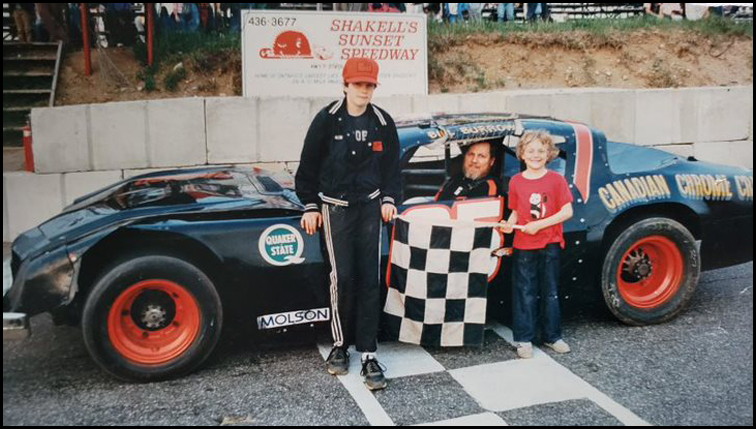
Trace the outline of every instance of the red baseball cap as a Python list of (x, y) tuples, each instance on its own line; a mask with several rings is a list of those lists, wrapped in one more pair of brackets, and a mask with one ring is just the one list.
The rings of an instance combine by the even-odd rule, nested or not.
[(361, 82), (378, 84), (378, 79), (379, 67), (376, 61), (368, 58), (349, 58), (345, 64), (342, 72), (344, 83), (356, 83)]

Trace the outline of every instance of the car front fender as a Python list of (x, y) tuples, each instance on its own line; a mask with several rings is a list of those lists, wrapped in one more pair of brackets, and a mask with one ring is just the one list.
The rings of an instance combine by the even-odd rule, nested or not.
[(80, 265), (78, 260), (72, 261), (65, 246), (61, 246), (53, 250), (45, 252), (33, 258), (22, 262), (13, 280), (11, 288), (4, 297), (4, 311), (22, 312), (30, 316), (55, 309), (60, 306), (70, 303), (76, 292), (75, 284), (76, 276)]

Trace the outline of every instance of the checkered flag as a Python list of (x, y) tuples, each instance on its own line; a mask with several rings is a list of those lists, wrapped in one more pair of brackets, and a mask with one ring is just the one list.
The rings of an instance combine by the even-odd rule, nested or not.
[(388, 277), (389, 286), (384, 312), (385, 327), (389, 338), (403, 342), (431, 346), (482, 346), (486, 311), (488, 276), (492, 262), (491, 251), (494, 233), (492, 227), (477, 227), (469, 222), (450, 223), (448, 227), (421, 221), (409, 221), (397, 217), (394, 229)]

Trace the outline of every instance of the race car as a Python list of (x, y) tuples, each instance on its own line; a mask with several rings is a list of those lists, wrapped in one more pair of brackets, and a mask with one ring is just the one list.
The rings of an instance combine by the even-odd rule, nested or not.
[[(328, 264), (324, 259), (319, 235), (304, 235), (299, 223), (304, 208), (295, 195), (293, 177), (286, 173), (223, 166), (158, 172), (133, 177), (80, 198), (60, 214), (19, 236), (12, 245), (12, 287), (4, 293), (4, 334), (27, 329), (29, 317), (49, 311), (56, 323), (81, 324), (84, 342), (93, 360), (109, 373), (121, 379), (147, 381), (175, 378), (200, 366), (213, 351), (224, 328), (280, 333), (323, 326), (329, 321)], [(567, 296), (579, 289), (600, 292), (609, 310), (622, 322), (635, 325), (660, 323), (678, 316), (694, 292), (701, 270), (737, 264), (753, 259), (753, 183), (751, 170), (711, 164), (643, 146), (608, 141), (602, 132), (580, 123), (516, 114), (427, 115), (398, 121), (404, 197), (399, 213), (429, 211), (453, 219), (496, 221), (506, 217), (506, 192), (508, 180), (524, 168), (513, 152), (520, 135), (529, 130), (546, 130), (554, 136), (561, 154), (548, 167), (564, 175), (574, 196), (574, 215), (564, 227), (567, 244), (561, 260), (561, 294)], [(502, 196), (461, 201), (431, 201), (445, 179), (461, 170), (462, 153), (470, 143), (493, 140), (498, 148), (494, 170), (504, 184)], [(510, 261), (500, 251), (490, 257), (502, 258), (490, 278), (488, 317), (505, 320), (509, 317)], [(384, 268), (388, 267), (390, 230), (383, 233), (382, 253)]]

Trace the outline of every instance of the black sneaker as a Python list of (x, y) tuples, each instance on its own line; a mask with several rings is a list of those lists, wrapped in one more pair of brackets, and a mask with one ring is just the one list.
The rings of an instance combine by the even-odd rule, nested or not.
[(346, 348), (340, 347), (333, 347), (326, 361), (326, 365), (328, 373), (335, 375), (344, 375), (348, 373), (349, 361), (349, 354)]
[(369, 358), (362, 363), (361, 375), (365, 377), (364, 381), (369, 390), (378, 390), (383, 389), (387, 386), (387, 382), (383, 373), (385, 369), (375, 358)]

